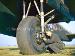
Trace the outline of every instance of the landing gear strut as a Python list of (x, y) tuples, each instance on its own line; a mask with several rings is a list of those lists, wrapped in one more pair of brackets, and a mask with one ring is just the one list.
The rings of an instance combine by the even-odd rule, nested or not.
[[(35, 0), (34, 1), (34, 3), (37, 10), (40, 16), (40, 17), (40, 21), (39, 18), (38, 18), (34, 16), (28, 16), (29, 11), (31, 7), (32, 3), (30, 2), (26, 13), (25, 10), (25, 3), (23, 0), (23, 7), (24, 5), (23, 10), (23, 15), (22, 20), (19, 24), (17, 29), (17, 33), (16, 36), (18, 45), (21, 53), (24, 54), (36, 54), (45, 52), (48, 47), (50, 48), (53, 46), (48, 44), (52, 44), (47, 40), (53, 41), (48, 38), (47, 37), (45, 31), (45, 27), (48, 22), (52, 19), (54, 19), (54, 15), (45, 22), (44, 19), (44, 17), (53, 12), (54, 10), (54, 9), (46, 14), (44, 14), (43, 5), (44, 0), (40, 0), (40, 6), (41, 4), (40, 8), (41, 6), (40, 11)], [(55, 46), (54, 48), (51, 49), (54, 51), (56, 50)], [(55, 48), (55, 50), (53, 49)]]

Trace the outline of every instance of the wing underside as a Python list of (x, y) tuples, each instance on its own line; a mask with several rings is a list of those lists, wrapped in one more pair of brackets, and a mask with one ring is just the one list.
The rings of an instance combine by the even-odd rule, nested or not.
[[(23, 12), (22, 11), (23, 7), (22, 0), (0, 0), (0, 33), (6, 34), (9, 35), (15, 36), (16, 30), (17, 27), (22, 18), (23, 13), (22, 15)], [(75, 1), (75, 0), (69, 0), (68, 0), (65, 5), (65, 3), (63, 4), (62, 2), (60, 7), (60, 1), (56, 0), (48, 0), (48, 1), (47, 5), (45, 1), (44, 5), (44, 9), (45, 13), (46, 13), (52, 9), (56, 9), (56, 11), (52, 14), (55, 14), (56, 17), (52, 20), (50, 21), (51, 23), (62, 22), (68, 22), (73, 20), (75, 18), (71, 17), (74, 16), (75, 10), (75, 5), (74, 7), (75, 3), (74, 1)], [(33, 2), (32, 3), (31, 8), (29, 14), (30, 15), (34, 16), (32, 15), (34, 14), (36, 15), (37, 13), (36, 8), (34, 6)], [(33, 0), (25, 0), (27, 4), (25, 5), (28, 6), (29, 1), (33, 1)], [(40, 1), (36, 0), (38, 4), (39, 8), (40, 8), (39, 2)], [(70, 11), (72, 13), (73, 11), (73, 14), (70, 14)], [(47, 16), (49, 17), (52, 15)], [(57, 3), (58, 6), (56, 6)], [(33, 13), (34, 11), (35, 13)], [(46, 18), (45, 20), (47, 20)], [(33, 9), (33, 12), (32, 11)]]

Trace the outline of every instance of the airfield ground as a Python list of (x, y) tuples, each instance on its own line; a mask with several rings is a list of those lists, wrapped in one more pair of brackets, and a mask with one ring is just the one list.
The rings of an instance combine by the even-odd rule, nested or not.
[(19, 54), (19, 49), (16, 47), (0, 47), (0, 56), (75, 56), (75, 47), (65, 47), (63, 51), (60, 52), (62, 53), (56, 54), (44, 53), (43, 54), (33, 55), (25, 55)]

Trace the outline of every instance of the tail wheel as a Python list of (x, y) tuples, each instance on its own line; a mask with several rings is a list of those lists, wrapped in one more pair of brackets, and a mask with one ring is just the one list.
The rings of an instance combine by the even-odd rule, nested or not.
[(40, 31), (40, 22), (38, 18), (33, 16), (30, 16), (22, 20), (18, 26), (16, 36), (18, 45), (21, 53), (24, 54), (36, 54), (41, 53), (45, 51), (45, 44), (42, 42), (41, 44), (37, 44), (37, 33), (41, 32)]

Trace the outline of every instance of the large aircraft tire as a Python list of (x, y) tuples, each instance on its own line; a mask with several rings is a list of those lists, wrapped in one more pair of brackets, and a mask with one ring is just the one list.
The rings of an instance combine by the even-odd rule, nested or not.
[(36, 32), (40, 32), (40, 21), (37, 17), (31, 16), (28, 17), (22, 20), (18, 26), (16, 35), (18, 46), (20, 50), (21, 55), (22, 54), (27, 54), (25, 55), (29, 54), (27, 55), (36, 54), (43, 53), (45, 50), (44, 46), (45, 48), (45, 44), (43, 43), (42, 42), (39, 46), (36, 42)]

